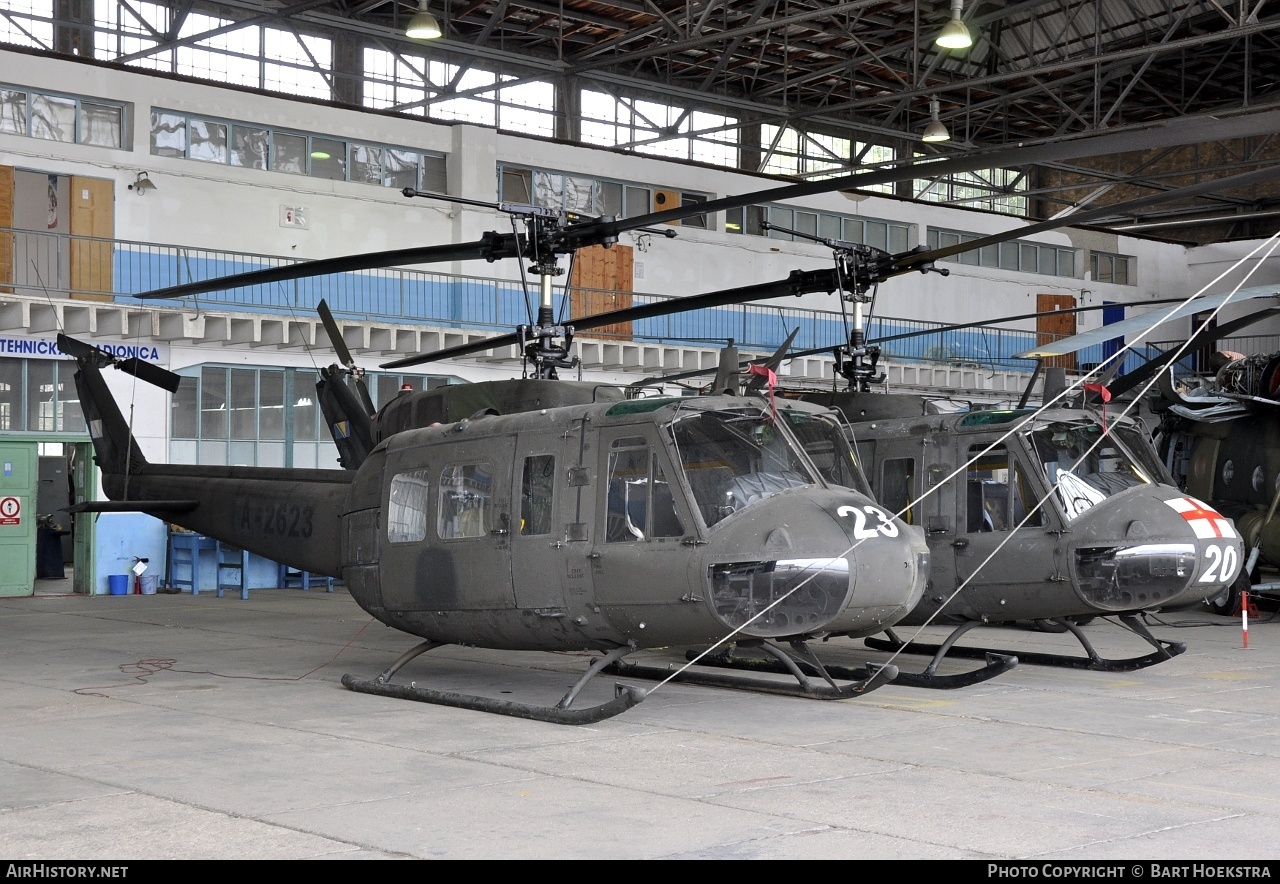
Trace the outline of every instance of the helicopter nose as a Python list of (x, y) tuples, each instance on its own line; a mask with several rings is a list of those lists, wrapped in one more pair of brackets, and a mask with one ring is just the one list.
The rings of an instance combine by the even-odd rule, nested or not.
[(1186, 590), (1195, 572), (1196, 550), (1194, 544), (1163, 543), (1121, 547), (1086, 547), (1076, 549), (1074, 564), (1082, 597), (1093, 606), (1106, 611), (1124, 611), (1169, 604)]
[(1073, 546), (1072, 564), (1079, 592), (1084, 600), (1102, 611), (1122, 611), (1188, 604), (1216, 593), (1221, 586), (1229, 585), (1239, 573), (1243, 558), (1243, 542), (1230, 521), (1203, 503), (1163, 486), (1115, 498), (1120, 507), (1114, 515), (1100, 513), (1093, 520), (1082, 517), (1072, 530), (1082, 539)]
[[(709, 553), (721, 561), (708, 567), (709, 587), (714, 611), (724, 622), (748, 637), (767, 638), (882, 629), (904, 617), (921, 597), (929, 572), (928, 551), (921, 532), (894, 519), (866, 499), (823, 489), (807, 495), (779, 496), (755, 505), (751, 518), (725, 525)], [(723, 561), (727, 550), (753, 550), (760, 557), (735, 556), (733, 561)]]

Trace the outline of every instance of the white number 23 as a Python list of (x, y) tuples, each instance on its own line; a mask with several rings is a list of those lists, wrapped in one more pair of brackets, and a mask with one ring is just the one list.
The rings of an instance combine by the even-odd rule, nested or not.
[[(887, 537), (894, 537), (898, 535), (899, 531), (889, 515), (875, 506), (867, 505), (860, 508), (846, 505), (838, 508), (837, 513), (841, 517), (852, 516), (855, 522), (854, 531), (854, 538), (860, 540), (874, 539), (878, 534)], [(868, 514), (874, 518), (875, 523), (868, 527)]]

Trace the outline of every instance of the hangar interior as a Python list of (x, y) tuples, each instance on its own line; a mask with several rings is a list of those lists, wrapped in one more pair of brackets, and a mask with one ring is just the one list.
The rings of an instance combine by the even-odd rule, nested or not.
[[(868, 309), (870, 340), (938, 330), (884, 345), (885, 384), (971, 403), (1017, 402), (1034, 366), (1013, 356), (1048, 336), (1068, 335), (1153, 309), (1152, 300), (1280, 282), (1267, 238), (1277, 230), (1276, 185), (1265, 180), (1097, 216), (1097, 210), (1238, 173), (1268, 170), (1277, 154), (1272, 132), (1215, 140), (1214, 126), (1274, 112), (1277, 14), (1204, 2), (824, 2), (430, 2), (444, 36), (425, 42), (404, 35), (418, 3), (17, 1), (0, 10), (0, 443), (6, 468), (0, 494), (23, 502), (3, 530), (0, 594), (30, 594), (44, 558), (79, 593), (101, 593), (137, 559), (166, 560), (167, 526), (136, 514), (65, 514), (63, 504), (101, 497), (68, 361), (52, 343), (60, 331), (177, 372), (184, 380), (174, 395), (114, 372), (107, 375), (147, 458), (177, 463), (330, 468), (338, 459), (312, 392), (317, 369), (336, 360), (315, 307), (324, 298), (382, 404), (402, 389), (518, 376), (519, 348), (503, 347), (406, 371), (375, 371), (377, 363), (509, 332), (539, 297), (521, 260), (397, 266), (147, 303), (130, 296), (181, 282), (335, 256), (462, 242), (514, 228), (509, 206), (627, 217), (863, 171), (904, 169), (895, 181), (760, 202), (624, 234), (615, 245), (581, 250), (557, 281), (557, 305), (570, 317), (754, 284), (831, 263), (830, 239), (896, 252), (952, 246), (1089, 211), (1090, 223), (1030, 233), (939, 261), (946, 273), (909, 273), (885, 282)], [(612, 384), (713, 367), (729, 340), (747, 357), (768, 355), (796, 330), (793, 348), (810, 354), (782, 363), (780, 383), (829, 387), (837, 381), (828, 349), (847, 339), (848, 319), (839, 296), (818, 293), (667, 316), (583, 332), (572, 343), (581, 378)], [(1041, 161), (1037, 150), (1099, 133), (1141, 132), (1160, 124), (1208, 133), (1192, 144)], [(1015, 161), (938, 176), (911, 163), (986, 154)], [(241, 560), (240, 587), (278, 585), (273, 563)], [(974, 35), (970, 48), (941, 49), (933, 38), (957, 19)], [(1275, 329), (1260, 325), (1231, 349), (1275, 351)], [(1164, 325), (1146, 344), (1184, 339), (1194, 319)], [(1115, 352), (1101, 349), (1062, 366), (1072, 370)], [(947, 141), (924, 140), (932, 123), (947, 129)], [(404, 187), (448, 198), (408, 198)]]

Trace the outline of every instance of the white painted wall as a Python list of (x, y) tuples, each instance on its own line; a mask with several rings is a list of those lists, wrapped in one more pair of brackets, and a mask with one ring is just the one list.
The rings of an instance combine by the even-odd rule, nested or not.
[[(501, 161), (723, 196), (762, 191), (785, 181), (507, 134), (469, 125), (443, 125), (371, 112), (361, 112), (41, 56), (0, 51), (0, 82), (133, 102), (133, 150), (111, 150), (0, 134), (0, 161), (41, 171), (92, 175), (115, 180), (117, 237), (305, 259), (475, 239), (486, 230), (509, 231), (510, 220), (488, 209), (405, 199), (396, 190), (149, 155), (149, 112), (152, 107), (199, 113), (214, 117), (447, 152), (450, 188), (457, 195), (476, 200), (496, 201), (496, 163)], [(1078, 280), (949, 264), (950, 276), (911, 274), (885, 283), (876, 304), (880, 315), (954, 322), (1001, 317), (1033, 310), (1035, 293), (1085, 294), (1081, 303), (1138, 302), (1186, 290), (1187, 260), (1184, 247), (1131, 238), (1063, 230), (1034, 236), (1035, 242), (1083, 246), (1101, 236), (1108, 251), (1138, 255), (1138, 286), (1103, 286), (1084, 279), (1085, 260), (1081, 255)], [(649, 251), (635, 255), (644, 272), (635, 290), (667, 294), (692, 294), (783, 278), (793, 270), (829, 266), (830, 254), (819, 246), (681, 227), (677, 240), (653, 238)], [(903, 221), (916, 225), (912, 246), (922, 239), (927, 225), (991, 234), (1023, 225), (1014, 218), (883, 197), (830, 193), (791, 202), (808, 208)], [(519, 278), (515, 261), (435, 268), (444, 271), (511, 279)], [(310, 225), (306, 231), (280, 226), (280, 206), (303, 206)], [(813, 294), (794, 306), (837, 310), (835, 298)], [(143, 196), (126, 189), (142, 169), (157, 187)], [(1101, 321), (1087, 313), (1079, 321), (1082, 329)]]

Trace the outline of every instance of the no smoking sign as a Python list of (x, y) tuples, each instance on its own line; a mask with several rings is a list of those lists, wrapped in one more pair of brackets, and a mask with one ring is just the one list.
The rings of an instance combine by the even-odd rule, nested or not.
[(15, 497), (4, 497), (0, 499), (0, 526), (4, 526), (19, 525), (21, 521), (21, 502), (19, 498)]

